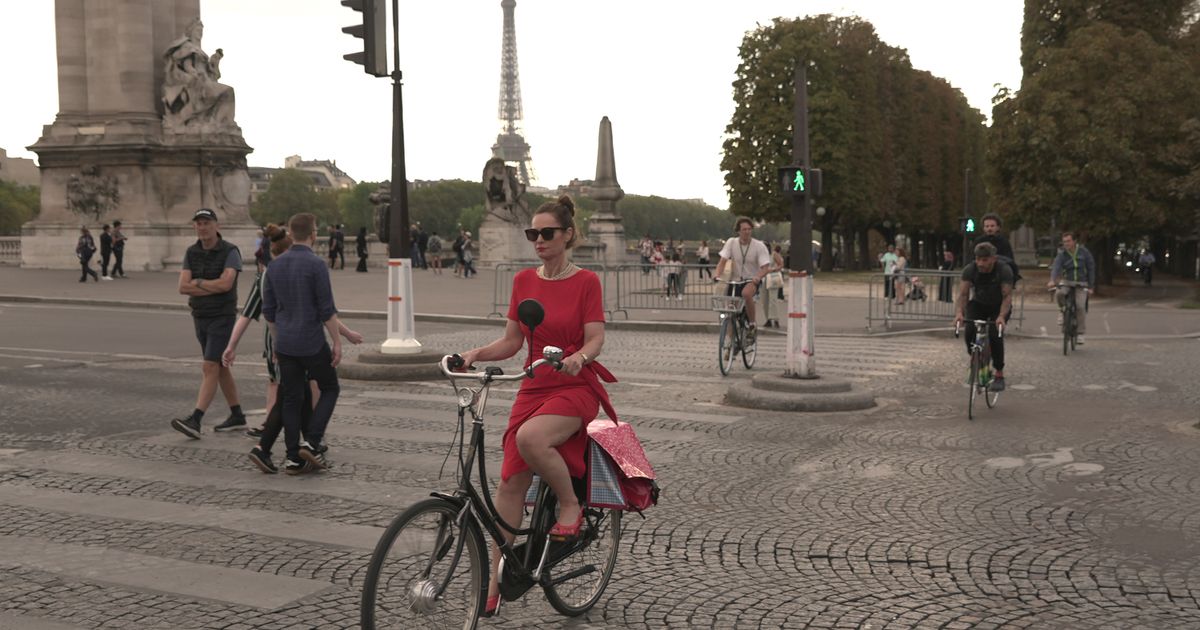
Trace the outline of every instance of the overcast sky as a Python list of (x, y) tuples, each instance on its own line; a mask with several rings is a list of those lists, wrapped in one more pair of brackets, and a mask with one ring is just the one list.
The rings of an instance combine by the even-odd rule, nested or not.
[[(676, 0), (517, 0), (516, 25), (526, 132), (539, 185), (550, 187), (594, 176), (598, 123), (605, 114), (612, 120), (618, 179), (626, 193), (702, 199), (721, 208), (728, 206), (720, 164), (723, 135), (733, 110), (732, 83), (743, 33), (774, 18), (826, 13), (859, 16), (872, 23), (885, 43), (907, 49), (914, 67), (932, 72), (963, 91), (970, 103), (989, 117), (996, 83), (1016, 89), (1020, 84), (1019, 45), (1023, 0), (741, 0), (717, 3)], [(248, 158), (253, 166), (281, 166), (285, 156), (298, 154), (307, 159), (333, 159), (354, 179), (373, 181), (390, 177), (390, 80), (372, 78), (341, 56), (356, 50), (357, 40), (340, 32), (358, 16), (335, 0), (201, 0), (205, 51), (223, 48), (222, 81), (236, 89), (238, 123), (254, 151)], [(499, 0), (399, 1), (408, 179), (479, 179), (497, 134), (502, 14)], [(0, 144), (11, 156), (36, 157), (26, 150), (58, 112), (52, 0), (0, 0), (0, 73), (5, 89), (0, 99)]]

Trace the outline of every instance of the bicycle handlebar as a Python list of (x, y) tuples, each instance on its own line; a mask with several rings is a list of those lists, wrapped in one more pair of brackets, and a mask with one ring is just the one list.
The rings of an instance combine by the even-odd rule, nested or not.
[[(978, 327), (997, 324), (994, 320), (987, 320), (975, 319), (971, 321)], [(956, 321), (954, 331), (955, 338), (960, 337), (961, 327), (961, 322)], [(1001, 326), (997, 325), (996, 327), (998, 332), (997, 337), (999, 338), (1003, 338), (1003, 333), (1005, 326)]]
[(473, 373), (455, 371), (464, 365), (463, 358), (457, 354), (444, 356), (439, 364), (443, 374), (453, 381), (460, 378), (471, 378), (482, 383), (491, 382), (508, 382), (522, 380), (526, 378), (534, 378), (534, 370), (544, 364), (550, 364), (557, 370), (561, 369), (562, 363), (563, 350), (553, 346), (544, 346), (543, 351), (544, 358), (536, 360), (527, 368), (516, 374), (504, 375), (495, 367), (490, 367), (480, 372)]

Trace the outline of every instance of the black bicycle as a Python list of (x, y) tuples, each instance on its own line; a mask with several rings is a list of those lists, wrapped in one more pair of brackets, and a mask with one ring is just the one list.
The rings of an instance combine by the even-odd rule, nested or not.
[[(969, 387), (968, 420), (974, 420), (974, 414), (973, 408), (977, 396), (982, 395), (988, 408), (993, 408), (997, 403), (1000, 392), (991, 388), (994, 378), (991, 362), (990, 329), (996, 325), (994, 320), (978, 320), (972, 320), (976, 327), (976, 337), (970, 348), (970, 362), (967, 382)], [(962, 330), (956, 322), (955, 337), (957, 338)], [(997, 328), (998, 337), (1003, 335), (1003, 328)]]
[[(751, 369), (755, 362), (757, 350), (757, 335), (750, 333), (750, 322), (745, 306), (744, 298), (736, 296), (712, 296), (712, 309), (719, 314), (720, 326), (718, 345), (718, 366), (722, 375), (728, 375), (732, 367), (734, 358), (739, 352), (746, 368)], [(741, 288), (749, 281), (728, 283), (734, 293), (740, 295)]]
[[(505, 522), (496, 511), (488, 487), (484, 454), (484, 412), (491, 384), (533, 378), (535, 369), (546, 364), (561, 368), (562, 350), (546, 345), (542, 357), (519, 374), (506, 376), (499, 367), (488, 367), (481, 372), (457, 372), (463, 361), (456, 354), (442, 358), (440, 368), (450, 380), (458, 396), (458, 487), (450, 493), (435, 492), (397, 516), (383, 534), (372, 555), (363, 588), (360, 613), (362, 629), (391, 628), (474, 628), (485, 607), (490, 564), (483, 533), (487, 533), (501, 549), (499, 592), (503, 601), (515, 601), (536, 585), (541, 585), (550, 604), (563, 615), (578, 616), (590, 610), (600, 599), (614, 571), (621, 534), (621, 511), (590, 507), (583, 502), (583, 482), (574, 479), (585, 519), (578, 539), (561, 542), (549, 539), (548, 532), (556, 520), (556, 500), (547, 483), (538, 483), (529, 528), (519, 529)], [(471, 438), (464, 454), (465, 415), (471, 415)], [(501, 528), (518, 536), (511, 544), (505, 540)], [(478, 486), (472, 483), (472, 470), (477, 458)], [(459, 380), (475, 380), (475, 386), (459, 386)]]
[(1063, 352), (1064, 356), (1076, 349), (1078, 334), (1078, 315), (1076, 301), (1076, 291), (1081, 287), (1087, 287), (1083, 283), (1064, 281), (1059, 283), (1051, 292), (1056, 292), (1058, 288), (1064, 287), (1068, 289), (1062, 314)]

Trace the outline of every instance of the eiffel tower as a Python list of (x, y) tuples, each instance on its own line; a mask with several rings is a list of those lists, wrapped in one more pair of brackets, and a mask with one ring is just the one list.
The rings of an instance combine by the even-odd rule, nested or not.
[(518, 178), (522, 184), (529, 186), (535, 177), (530, 154), (530, 147), (521, 133), (522, 107), (518, 68), (514, 13), (516, 4), (516, 0), (502, 0), (501, 5), (504, 12), (503, 29), (501, 78), (499, 98), (498, 117), (502, 123), (502, 130), (492, 148), (493, 156), (501, 158), (507, 163), (516, 163)]

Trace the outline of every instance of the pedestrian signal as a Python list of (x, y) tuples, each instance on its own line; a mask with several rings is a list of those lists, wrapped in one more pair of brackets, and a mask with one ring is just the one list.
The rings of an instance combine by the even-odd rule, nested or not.
[(785, 195), (792, 196), (804, 196), (808, 194), (809, 190), (809, 181), (808, 174), (803, 167), (793, 166), (787, 166), (779, 169), (779, 174), (782, 190)]

